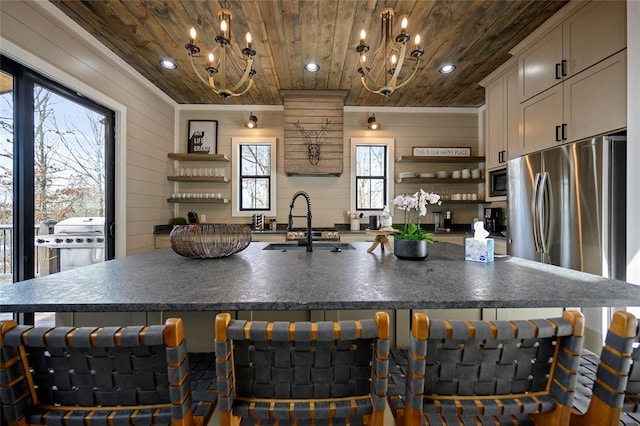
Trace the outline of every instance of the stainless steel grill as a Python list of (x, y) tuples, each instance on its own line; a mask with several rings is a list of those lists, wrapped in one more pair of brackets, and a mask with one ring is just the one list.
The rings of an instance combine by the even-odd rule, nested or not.
[(104, 261), (105, 236), (104, 233), (104, 217), (74, 217), (58, 222), (54, 227), (54, 233), (49, 235), (40, 235), (36, 237), (36, 245), (42, 247), (59, 250), (58, 256), (59, 260), (59, 270), (63, 271)]

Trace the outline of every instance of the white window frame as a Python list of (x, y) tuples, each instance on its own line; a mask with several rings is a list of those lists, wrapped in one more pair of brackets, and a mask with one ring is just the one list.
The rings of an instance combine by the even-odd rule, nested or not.
[[(276, 203), (277, 198), (276, 193), (277, 184), (276, 181), (276, 145), (277, 139), (274, 137), (251, 136), (253, 137), (232, 137), (232, 217), (249, 217), (257, 213), (275, 217), (277, 208)], [(271, 161), (270, 168), (271, 172), (270, 179), (270, 210), (260, 210), (242, 211), (240, 208), (240, 192), (242, 189), (240, 182), (240, 145), (267, 145), (271, 147)]]
[[(386, 146), (387, 158), (387, 168), (386, 172), (387, 176), (386, 189), (387, 199), (384, 203), (389, 207), (394, 197), (394, 167), (395, 155), (394, 151), (395, 143), (395, 139), (391, 138), (350, 138), (351, 145), (350, 150), (351, 154), (350, 181), (350, 211), (354, 212), (356, 207), (356, 146), (369, 145)], [(371, 213), (371, 210), (362, 210), (362, 212)]]

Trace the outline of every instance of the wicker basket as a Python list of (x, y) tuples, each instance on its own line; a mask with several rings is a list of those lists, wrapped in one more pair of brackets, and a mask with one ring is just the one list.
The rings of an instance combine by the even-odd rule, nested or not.
[(251, 231), (248, 225), (242, 224), (216, 224), (206, 223), (202, 224), (181, 225), (174, 227), (170, 235), (170, 239), (172, 248), (177, 254), (187, 257), (196, 258), (215, 258), (228, 256), (243, 250), (251, 243)]

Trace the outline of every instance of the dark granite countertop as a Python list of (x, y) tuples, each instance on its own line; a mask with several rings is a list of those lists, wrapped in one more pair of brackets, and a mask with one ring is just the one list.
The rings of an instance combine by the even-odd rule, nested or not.
[(437, 243), (429, 247), (429, 257), (424, 261), (399, 260), (392, 254), (377, 250), (367, 254), (368, 243), (352, 243), (357, 248), (336, 253), (327, 250), (282, 252), (263, 250), (266, 243), (251, 243), (247, 249), (229, 257), (217, 259), (193, 259), (181, 257), (168, 248), (130, 256), (48, 276), (2, 286), (0, 293), (0, 311), (9, 312), (68, 311), (175, 311), (357, 309), (548, 307), (578, 306), (585, 307), (640, 305), (640, 287), (622, 282), (517, 258), (499, 257), (492, 263), (486, 264), (464, 261), (463, 247), (446, 243)]

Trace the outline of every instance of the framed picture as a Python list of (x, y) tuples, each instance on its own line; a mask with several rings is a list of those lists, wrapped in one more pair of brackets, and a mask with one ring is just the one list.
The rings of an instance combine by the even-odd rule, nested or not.
[(471, 153), (471, 147), (413, 147), (412, 152), (412, 156), (435, 156), (458, 157), (469, 157)]
[(188, 153), (211, 154), (217, 153), (217, 146), (218, 124), (218, 120), (188, 120), (188, 140), (187, 151)]

